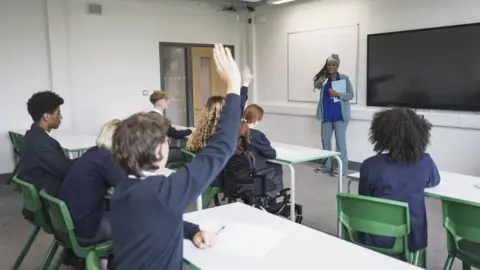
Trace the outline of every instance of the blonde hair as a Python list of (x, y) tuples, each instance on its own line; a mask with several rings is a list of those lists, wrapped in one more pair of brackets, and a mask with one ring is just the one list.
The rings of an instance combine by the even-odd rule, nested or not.
[(168, 100), (168, 93), (164, 92), (165, 91), (157, 90), (159, 91), (154, 91), (150, 96), (150, 103), (151, 101), (152, 105), (155, 105), (158, 101), (163, 99)]
[(195, 128), (195, 130), (187, 143), (187, 148), (191, 151), (197, 152), (203, 150), (206, 146), (209, 139), (216, 129), (217, 124), (220, 117), (221, 112), (225, 103), (225, 98), (222, 96), (211, 96), (208, 100), (202, 114), (198, 127)]
[(97, 137), (96, 142), (97, 147), (103, 148), (109, 150), (113, 149), (112, 148), (112, 139), (115, 131), (119, 124), (120, 124), (121, 120), (115, 119), (104, 124), (101, 129), (100, 132)]

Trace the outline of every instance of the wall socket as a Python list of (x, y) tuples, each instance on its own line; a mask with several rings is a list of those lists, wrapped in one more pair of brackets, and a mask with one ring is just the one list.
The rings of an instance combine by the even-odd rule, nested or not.
[(143, 96), (147, 96), (149, 91), (147, 90), (143, 90), (142, 93)]

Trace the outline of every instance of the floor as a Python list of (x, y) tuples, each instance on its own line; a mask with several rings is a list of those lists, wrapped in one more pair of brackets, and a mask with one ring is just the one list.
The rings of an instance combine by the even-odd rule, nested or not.
[[(303, 205), (304, 217), (303, 224), (329, 234), (336, 234), (336, 209), (335, 196), (337, 189), (337, 183), (336, 178), (324, 175), (315, 174), (313, 164), (295, 166), (296, 174), (297, 202)], [(19, 194), (13, 191), (11, 187), (0, 184), (0, 269), (9, 269), (18, 255), (33, 227), (25, 221), (20, 214), (21, 206), (21, 200)], [(443, 269), (443, 265), (446, 258), (446, 238), (442, 223), (441, 205), (438, 201), (427, 198), (427, 208), (429, 227), (428, 269), (437, 270)], [(38, 268), (52, 240), (50, 236), (40, 233), (20, 269), (33, 270)], [(453, 269), (461, 269), (461, 263), (456, 260)], [(355, 182), (352, 186), (352, 191), (357, 189)], [(285, 179), (289, 179), (289, 174), (285, 171)], [(346, 191), (346, 180), (343, 185)]]

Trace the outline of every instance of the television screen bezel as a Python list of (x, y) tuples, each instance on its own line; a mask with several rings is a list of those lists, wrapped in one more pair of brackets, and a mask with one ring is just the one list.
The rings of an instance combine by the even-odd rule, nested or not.
[(431, 106), (424, 103), (414, 104), (407, 104), (391, 102), (387, 103), (381, 102), (372, 102), (369, 97), (369, 78), (370, 72), (369, 68), (370, 64), (369, 54), (370, 50), (370, 39), (371, 37), (405, 33), (418, 32), (422, 32), (434, 30), (454, 28), (459, 28), (473, 26), (480, 26), (480, 22), (476, 23), (473, 23), (454, 25), (435, 27), (424, 28), (408, 30), (385, 32), (381, 33), (367, 34), (367, 57), (366, 62), (367, 66), (366, 91), (366, 103), (368, 107), (399, 107), (416, 109), (439, 110), (463, 111), (468, 112), (480, 112), (480, 104), (477, 106), (466, 106), (444, 105), (435, 105)]

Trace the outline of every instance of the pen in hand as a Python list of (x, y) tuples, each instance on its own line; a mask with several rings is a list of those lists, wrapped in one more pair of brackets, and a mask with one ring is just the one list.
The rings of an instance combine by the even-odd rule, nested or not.
[(226, 228), (226, 226), (222, 226), (216, 233), (216, 235), (220, 235), (218, 234)]

